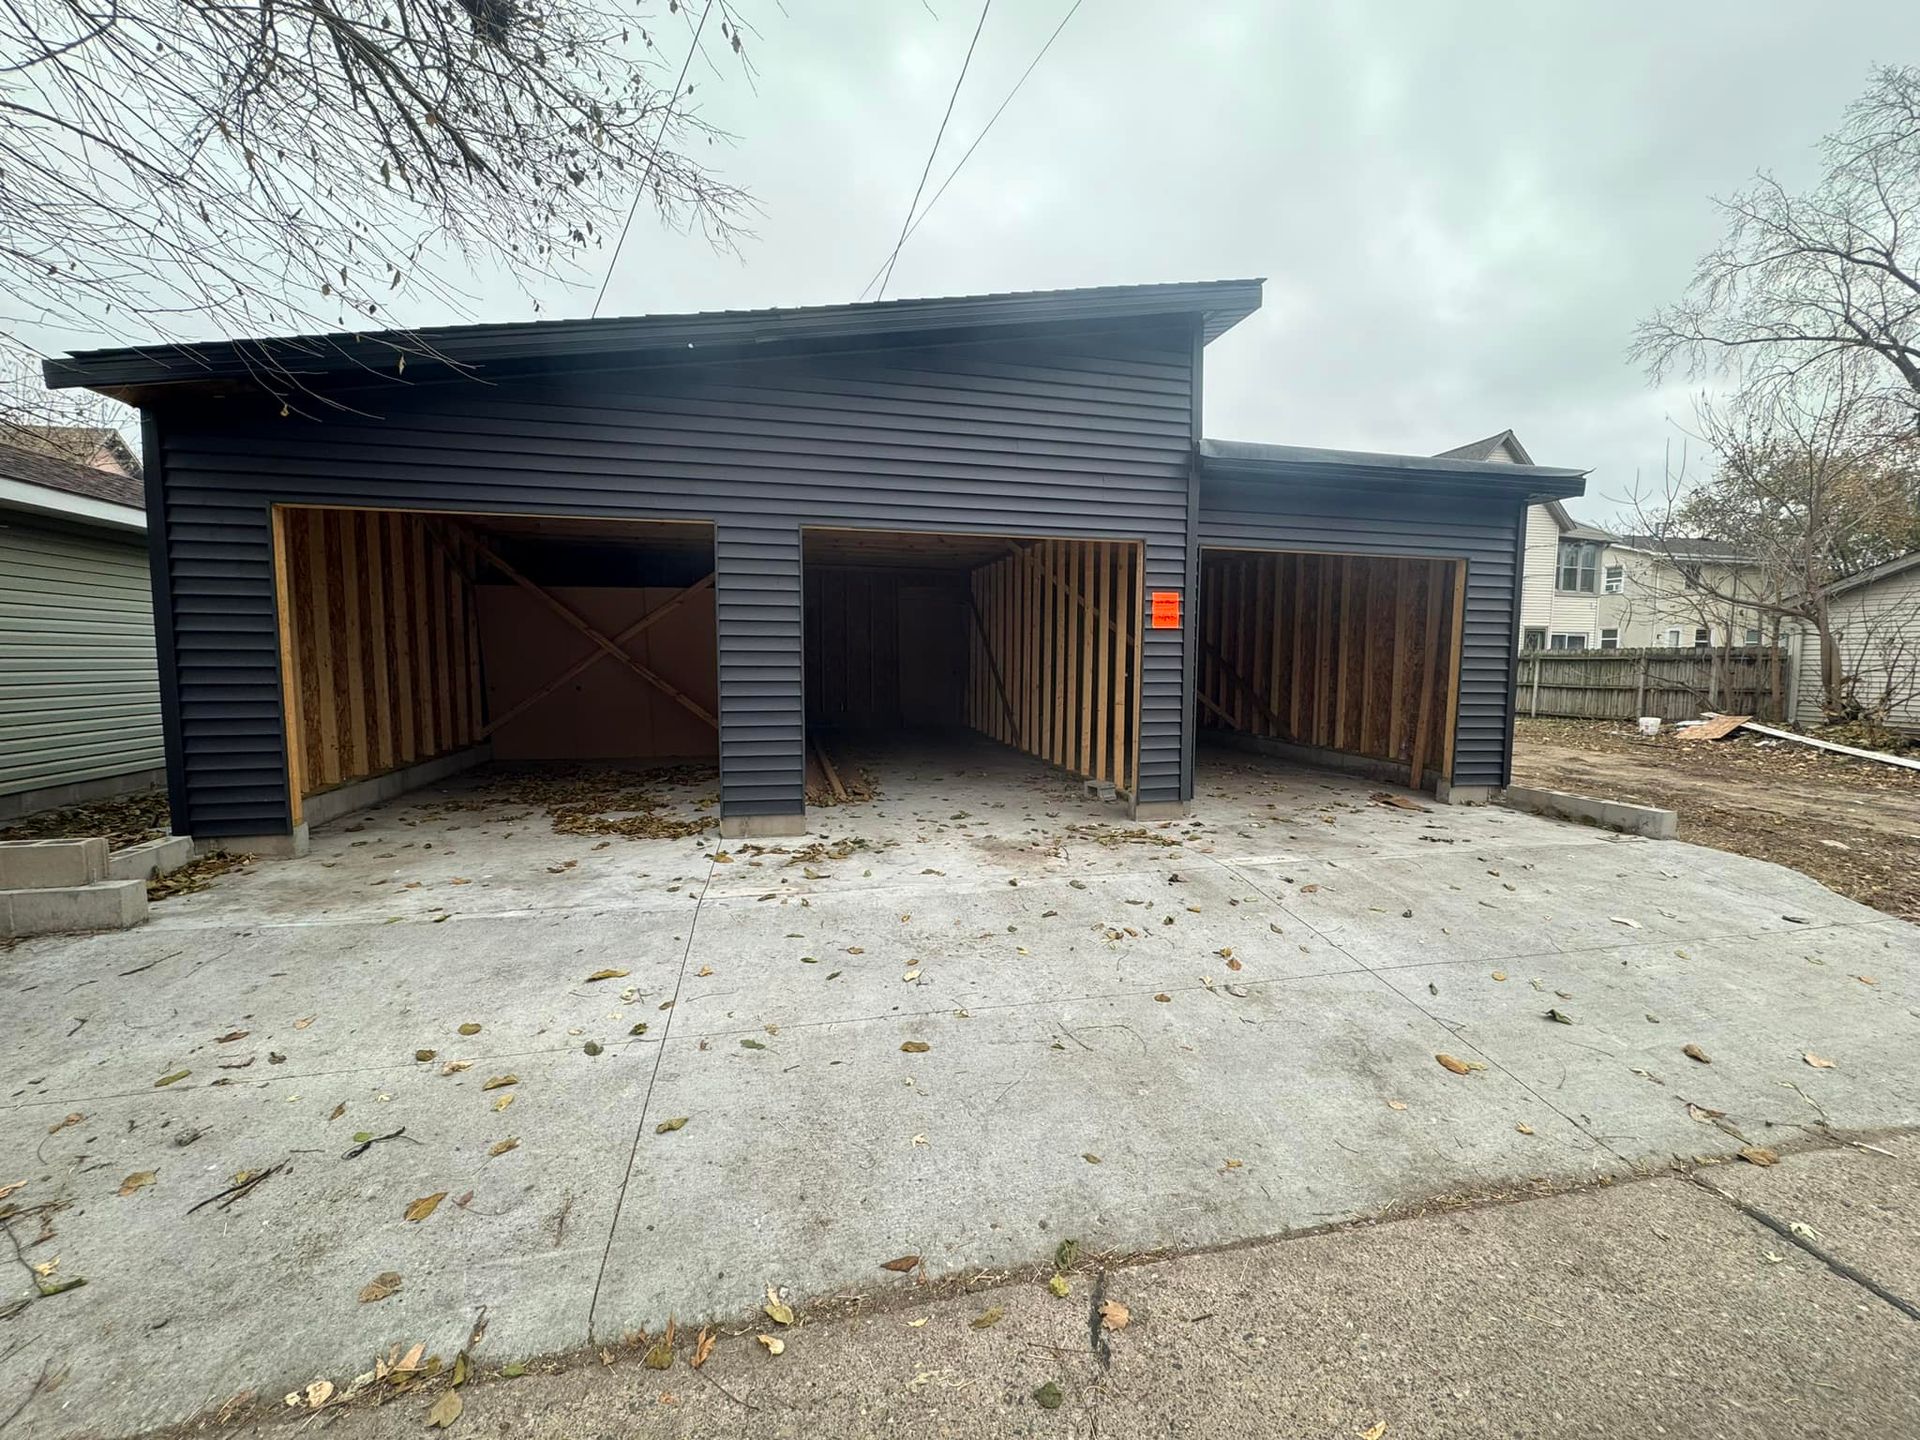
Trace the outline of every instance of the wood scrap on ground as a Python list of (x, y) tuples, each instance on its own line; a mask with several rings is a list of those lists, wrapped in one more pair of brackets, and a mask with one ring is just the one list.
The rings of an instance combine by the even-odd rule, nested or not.
[(843, 776), (833, 762), (824, 745), (817, 739), (810, 739), (805, 763), (805, 800), (808, 805), (821, 807), (870, 802), (877, 796), (877, 787), (871, 775), (864, 770), (853, 771), (850, 777)]
[(1841, 754), (1920, 772), (1920, 760), (1818, 739), (1813, 737), (1754, 723), (1749, 719), (1743, 727), (1763, 736), (1808, 746), (1833, 753)]
[(1728, 715), (1724, 714), (1710, 717), (1698, 724), (1689, 725), (1676, 730), (1677, 738), (1684, 740), (1719, 740), (1727, 737), (1752, 721), (1752, 715)]

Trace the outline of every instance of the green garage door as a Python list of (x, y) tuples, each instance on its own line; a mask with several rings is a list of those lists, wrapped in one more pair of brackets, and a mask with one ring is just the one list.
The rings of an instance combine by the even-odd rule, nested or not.
[(158, 768), (164, 759), (145, 537), (110, 538), (82, 530), (46, 526), (11, 515), (0, 515), (0, 796)]

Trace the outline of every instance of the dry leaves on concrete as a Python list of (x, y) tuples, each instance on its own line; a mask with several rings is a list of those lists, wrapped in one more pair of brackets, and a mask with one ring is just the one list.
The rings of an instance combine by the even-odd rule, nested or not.
[(375, 1303), (390, 1297), (402, 1287), (402, 1276), (397, 1272), (382, 1272), (361, 1289), (358, 1295), (358, 1303), (365, 1304)]
[(766, 1291), (767, 1299), (763, 1307), (764, 1313), (778, 1324), (791, 1327), (795, 1320), (794, 1312), (773, 1287), (769, 1286)]
[(626, 977), (630, 974), (630, 970), (619, 968), (607, 968), (595, 972), (586, 977), (586, 983), (591, 983)]
[(1688, 1058), (1700, 1064), (1712, 1064), (1711, 1059), (1699, 1045), (1692, 1043), (1683, 1046), (1682, 1053)]
[(79, 1112), (72, 1112), (48, 1128), (48, 1135), (57, 1134), (62, 1130), (84, 1122), (86, 1116)]
[(1737, 1152), (1739, 1158), (1751, 1164), (1761, 1167), (1769, 1167), (1777, 1164), (1779, 1158), (1776, 1152), (1769, 1148), (1758, 1146), (1747, 1146)]
[(898, 1257), (882, 1263), (880, 1269), (899, 1273), (907, 1273), (915, 1269), (920, 1264), (920, 1257), (917, 1253)]
[(1804, 1062), (1810, 1067), (1824, 1069), (1835, 1068), (1835, 1062), (1812, 1052), (1805, 1052), (1802, 1057)]
[(1102, 1302), (1098, 1308), (1102, 1328), (1109, 1331), (1118, 1331), (1127, 1327), (1131, 1318), (1129, 1308), (1120, 1302), (1108, 1299)]
[(690, 1367), (696, 1370), (703, 1366), (711, 1354), (717, 1339), (717, 1333), (709, 1326), (701, 1328), (696, 1337), (696, 1341), (690, 1359)]
[(128, 1196), (155, 1183), (157, 1171), (148, 1170), (129, 1174), (122, 1182), (117, 1193), (122, 1196)]
[(450, 1389), (441, 1394), (428, 1411), (427, 1422), (429, 1428), (449, 1429), (460, 1417), (465, 1406), (457, 1391)]
[(170, 1086), (190, 1076), (190, 1070), (183, 1069), (171, 1073), (153, 1082), (153, 1088), (162, 1088)]
[(1059, 1409), (1064, 1399), (1064, 1394), (1056, 1382), (1049, 1380), (1032, 1392), (1032, 1397), (1041, 1408), (1051, 1411)]
[(656, 1133), (666, 1134), (678, 1131), (685, 1127), (690, 1117), (682, 1116), (665, 1119), (656, 1126)]
[(901, 1043), (900, 1050), (904, 1053), (915, 1054), (926, 1053), (930, 1051), (930, 1045), (923, 1041), (912, 1040)]
[(773, 1356), (781, 1355), (785, 1348), (785, 1342), (777, 1336), (765, 1334), (760, 1334), (755, 1337), (758, 1343), (765, 1347), (769, 1354)]
[(1464, 1060), (1444, 1052), (1435, 1054), (1435, 1059), (1442, 1067), (1455, 1074), (1466, 1076), (1474, 1071), (1486, 1070), (1487, 1066), (1483, 1062)]
[(448, 1192), (436, 1192), (430, 1195), (416, 1199), (407, 1206), (404, 1215), (405, 1220), (412, 1222), (421, 1222), (432, 1215)]
[(506, 1074), (491, 1077), (482, 1084), (481, 1088), (482, 1092), (520, 1084), (517, 1074)]
[(997, 1324), (1004, 1316), (1004, 1307), (997, 1305), (988, 1308), (969, 1322), (970, 1328), (976, 1330), (985, 1330)]
[(517, 1137), (510, 1137), (499, 1141), (490, 1146), (487, 1153), (491, 1157), (497, 1157), (518, 1148), (520, 1142)]

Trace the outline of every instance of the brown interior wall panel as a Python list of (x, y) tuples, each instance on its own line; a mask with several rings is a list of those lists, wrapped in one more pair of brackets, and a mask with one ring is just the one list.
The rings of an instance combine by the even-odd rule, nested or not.
[(981, 733), (1081, 777), (1113, 785), (1121, 793), (1132, 794), (1137, 766), (1138, 659), (1144, 599), (1138, 588), (1138, 546), (1123, 542), (1041, 540), (1012, 543), (1011, 554), (972, 571), (970, 592), (980, 621), (966, 669), (967, 712)]
[[(478, 616), (476, 641), (484, 656), (486, 714), (501, 717), (490, 733), (496, 758), (507, 760), (650, 760), (706, 758), (717, 755), (717, 731), (679, 703), (600, 650), (595, 642), (557, 616), (549, 604), (519, 585), (486, 583), (472, 588), (471, 603)], [(605, 635), (620, 635), (647, 615), (672, 605), (672, 616), (622, 643), (627, 654), (712, 713), (718, 706), (715, 594), (709, 585), (688, 594), (677, 587), (550, 586), (544, 590)], [(450, 669), (456, 717), (471, 711), (472, 657), (467, 653)], [(550, 685), (556, 675), (590, 659), (569, 679), (521, 710), (521, 704)]]
[(1202, 560), (1198, 626), (1202, 641), (1197, 706), (1201, 725), (1410, 765), (1413, 783), (1446, 771), (1456, 710), (1465, 567), (1460, 561), (1300, 553), (1205, 551)]
[(469, 563), (455, 534), (436, 531), (426, 516), (285, 506), (275, 510), (277, 589), (281, 601), (283, 708), (298, 792), (307, 795), (472, 744), (478, 739), (478, 710), (453, 693), (456, 673), (462, 684), (477, 652)]

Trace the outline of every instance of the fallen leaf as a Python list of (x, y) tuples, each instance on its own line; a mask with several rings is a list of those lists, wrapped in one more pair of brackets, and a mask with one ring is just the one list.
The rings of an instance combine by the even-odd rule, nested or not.
[(473, 1061), (448, 1061), (442, 1068), (440, 1072), (442, 1077), (446, 1077), (463, 1072), (471, 1068)]
[(1405, 1111), (1408, 1107), (1406, 1102), (1396, 1099), (1389, 1099), (1384, 1102), (1388, 1108), (1397, 1111)]
[(437, 1056), (437, 1051), (430, 1048), (421, 1048), (414, 1052), (414, 1061), (423, 1063), (432, 1061)]
[(505, 1365), (500, 1373), (503, 1378), (518, 1378), (526, 1374), (526, 1367), (522, 1364), (516, 1362)]
[(293, 1027), (297, 1030), (304, 1031), (310, 1027), (316, 1020), (318, 1016), (309, 1016), (293, 1021)]
[(657, 1371), (666, 1371), (672, 1368), (674, 1360), (674, 1325), (671, 1317), (666, 1332), (644, 1353), (643, 1362), (647, 1368)]
[(1835, 1062), (1812, 1052), (1807, 1052), (1803, 1054), (1803, 1061), (1810, 1067), (1823, 1069), (1835, 1067)]
[(773, 1356), (778, 1356), (784, 1352), (785, 1344), (783, 1340), (776, 1336), (765, 1334), (759, 1334), (754, 1338)]
[(1166, 993), (1157, 993), (1152, 997), (1156, 1002), (1163, 1003), (1171, 1003), (1172, 997)]
[(1737, 1152), (1739, 1158), (1751, 1164), (1761, 1167), (1769, 1167), (1778, 1163), (1778, 1154), (1769, 1148), (1758, 1146), (1746, 1146)]
[(1565, 1025), (1571, 1025), (1575, 1022), (1564, 1012), (1556, 1008), (1549, 1008), (1544, 1017), (1553, 1022)]
[(158, 1171), (145, 1171), (130, 1173), (119, 1186), (118, 1194), (122, 1196), (131, 1195), (155, 1183)]
[(920, 1257), (917, 1253), (899, 1257), (882, 1263), (880, 1268), (891, 1272), (902, 1273), (910, 1272), (920, 1264)]
[(22, 1189), (29, 1183), (25, 1180), (0, 1185), (0, 1201)]
[(495, 1113), (502, 1112), (514, 1103), (517, 1092), (509, 1091), (498, 1096), (491, 1107)]
[(691, 1367), (697, 1370), (706, 1363), (717, 1341), (717, 1333), (710, 1327), (704, 1327), (698, 1332), (689, 1363)]
[(997, 1324), (1004, 1316), (1004, 1307), (995, 1305), (980, 1314), (969, 1322), (970, 1328), (977, 1330), (984, 1330)]
[(488, 1078), (480, 1087), (483, 1092), (508, 1086), (517, 1085), (519, 1081), (517, 1076), (512, 1073)]
[(1242, 962), (1236, 958), (1229, 958), (1226, 962), (1227, 968), (1232, 971), (1240, 971), (1243, 967)]
[(520, 1143), (517, 1137), (511, 1137), (495, 1143), (488, 1148), (488, 1155), (493, 1158), (518, 1148)]
[(711, 976), (715, 973), (711, 966), (703, 965), (696, 973), (696, 977), (702, 978)]
[(72, 1112), (49, 1128), (48, 1134), (57, 1134), (62, 1130), (81, 1123), (86, 1119), (85, 1115), (79, 1112)]
[(163, 1088), (174, 1084), (190, 1075), (190, 1070), (183, 1069), (167, 1075), (153, 1082), (153, 1088)]
[(436, 1193), (415, 1200), (406, 1207), (404, 1218), (411, 1222), (419, 1222), (429, 1217), (437, 1208), (448, 1192), (434, 1192)]
[(1386, 1420), (1379, 1420), (1362, 1432), (1357, 1432), (1358, 1440), (1382, 1440), (1387, 1430), (1387, 1424)]
[(306, 1386), (305, 1396), (308, 1406), (313, 1409), (318, 1409), (325, 1405), (334, 1392), (334, 1387), (330, 1381), (319, 1379)]
[(628, 969), (606, 968), (595, 972), (586, 977), (585, 984), (626, 977), (631, 973)]
[(1070, 1284), (1066, 1276), (1056, 1273), (1049, 1281), (1047, 1287), (1053, 1295), (1059, 1298), (1066, 1298), (1070, 1292)]
[(781, 1300), (776, 1290), (771, 1285), (766, 1289), (767, 1300), (763, 1307), (764, 1312), (777, 1323), (786, 1326), (793, 1325), (795, 1318), (793, 1310), (785, 1301)]
[(929, 1052), (931, 1047), (927, 1042), (914, 1040), (903, 1042), (899, 1049), (904, 1053), (916, 1054)]
[(687, 1124), (690, 1117), (683, 1116), (666, 1119), (660, 1122), (656, 1127), (656, 1133), (670, 1133), (680, 1130)]
[(1641, 928), (1640, 922), (1627, 917), (1615, 916), (1609, 917), (1611, 922), (1630, 928), (1636, 929)]
[(1695, 1062), (1702, 1064), (1712, 1064), (1711, 1060), (1701, 1047), (1693, 1043), (1683, 1046), (1683, 1054)]
[(478, 1022), (465, 1022), (458, 1026), (458, 1033), (463, 1036), (472, 1036), (481, 1033), (482, 1027)]
[(1725, 1111), (1702, 1106), (1695, 1103), (1689, 1102), (1687, 1107), (1690, 1118), (1702, 1122), (1709, 1122), (1714, 1119), (1725, 1117)]
[(1130, 1309), (1125, 1305), (1115, 1300), (1105, 1300), (1098, 1307), (1102, 1328), (1109, 1331), (1118, 1331), (1126, 1328), (1130, 1321)]
[(362, 1304), (374, 1303), (389, 1297), (398, 1291), (402, 1284), (402, 1278), (399, 1273), (390, 1271), (381, 1273), (360, 1290), (357, 1301)]
[(415, 1372), (421, 1368), (425, 1350), (425, 1342), (417, 1342), (390, 1368), (396, 1372)]
[(1082, 1152), (1082, 1159), (1090, 1164), (1099, 1165), (1103, 1163), (1101, 1156), (1091, 1152)]
[(1059, 1409), (1065, 1397), (1058, 1384), (1050, 1380), (1033, 1391), (1031, 1396), (1041, 1408), (1051, 1411)]
[(1877, 986), (1878, 982), (1877, 978), (1865, 975), (1856, 975), (1852, 977), (1859, 983), (1869, 986)]
[(464, 1407), (464, 1402), (457, 1391), (450, 1389), (441, 1394), (429, 1410), (427, 1423), (430, 1428), (448, 1429), (459, 1419)]
[(1535, 1132), (1531, 1126), (1523, 1122), (1517, 1122), (1515, 1128), (1518, 1133), (1525, 1135), (1533, 1135)]
[(1484, 1064), (1462, 1060), (1449, 1054), (1443, 1052), (1435, 1054), (1435, 1059), (1442, 1067), (1455, 1074), (1466, 1075), (1476, 1069), (1485, 1069)]
[(767, 1048), (764, 1043), (750, 1037), (740, 1039), (740, 1045), (744, 1048), (755, 1050), (764, 1050)]
[(247, 1037), (250, 1032), (244, 1029), (236, 1029), (216, 1037), (216, 1043), (224, 1044), (236, 1042)]
[(597, 1056), (603, 1053), (604, 1047), (597, 1040), (588, 1040), (583, 1047), (583, 1052), (590, 1057)]
[(1491, 978), (1497, 982), (1505, 982), (1508, 977), (1506, 972), (1497, 970), (1491, 973)]

